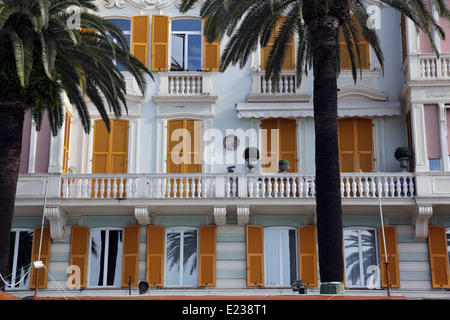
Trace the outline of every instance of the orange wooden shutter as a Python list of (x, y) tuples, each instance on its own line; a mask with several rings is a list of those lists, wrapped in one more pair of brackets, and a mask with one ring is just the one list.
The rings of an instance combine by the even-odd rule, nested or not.
[(152, 20), (152, 38), (151, 69), (153, 71), (167, 71), (169, 67), (168, 58), (169, 31), (169, 17), (162, 15), (153, 15)]
[(147, 251), (146, 274), (146, 278), (150, 286), (158, 286), (163, 287), (164, 255), (164, 227), (160, 226), (148, 225), (147, 228)]
[(202, 132), (202, 124), (201, 120), (189, 119), (174, 119), (168, 121), (167, 128), (167, 137), (168, 141), (167, 156), (167, 164), (166, 173), (202, 173), (202, 154), (201, 150)]
[(298, 227), (299, 267), (299, 275), (305, 286), (318, 286), (317, 261), (316, 236), (316, 225), (307, 225), (305, 226)]
[(279, 147), (280, 145), (280, 159), (287, 159), (290, 164), (290, 169), (286, 172), (297, 172), (297, 146), (296, 131), (297, 125), (295, 119), (278, 119), (279, 124), (280, 136)]
[(65, 115), (65, 120), (64, 135), (63, 150), (63, 154), (62, 169), (63, 173), (67, 174), (68, 172), (69, 151), (70, 141), (70, 137), (71, 119), (70, 115), (66, 110)]
[[(41, 232), (42, 228), (40, 227), (34, 229), (33, 241), (32, 254), (32, 261), (36, 261), (39, 257), (39, 249), (41, 250), (40, 255), (40, 261), (42, 261), (46, 268), (38, 269), (38, 283), (37, 287), (41, 289), (43, 288), (47, 288), (48, 273), (47, 272), (49, 266), (50, 248), (51, 241), (50, 230), (50, 226), (43, 227), (42, 241), (41, 245)], [(30, 282), (29, 286), (34, 289), (36, 286), (36, 274), (37, 270), (32, 266), (30, 276)]]
[[(391, 287), (400, 288), (400, 278), (399, 267), (398, 252), (397, 243), (396, 226), (385, 226), (384, 231), (386, 239), (386, 245), (388, 268), (388, 273), (390, 285)], [(383, 236), (381, 226), (378, 230), (379, 236), (379, 245), (380, 255), (382, 259), (382, 263), (386, 261), (386, 256), (385, 256)], [(387, 287), (386, 265), (381, 263), (381, 278), (383, 287)]]
[[(185, 140), (187, 149), (184, 155), (185, 165), (184, 172), (189, 173), (202, 173), (202, 138), (202, 123), (200, 120), (190, 119), (186, 119), (185, 121), (186, 133), (191, 137), (189, 138), (185, 137), (184, 142)], [(190, 147), (186, 144), (190, 141)]]
[(373, 161), (374, 157), (373, 148), (373, 129), (372, 120), (363, 118), (356, 119), (357, 133), (358, 160), (358, 171), (361, 170), (364, 172), (371, 172), (373, 169)]
[[(370, 69), (370, 64), (369, 45), (367, 41), (362, 34), (362, 30), (359, 24), (356, 20), (354, 16), (352, 16), (353, 23), (357, 27), (357, 31), (360, 36), (358, 44), (359, 44), (359, 48), (360, 54), (361, 64), (359, 63), (356, 49), (354, 49), (354, 57), (356, 68), (366, 69)], [(350, 59), (350, 55), (348, 49), (347, 44), (343, 35), (343, 33), (340, 28), (339, 37), (339, 45), (341, 64), (341, 70), (349, 70), (352, 68)]]
[[(273, 31), (270, 37), (266, 47), (261, 47), (261, 70), (265, 70), (268, 58), (275, 41), (275, 35), (277, 35), (280, 30), (282, 24), (282, 20), (277, 27)], [(282, 70), (295, 70), (295, 49), (294, 38), (288, 43), (282, 67)]]
[(215, 286), (216, 284), (216, 225), (209, 225), (207, 226), (201, 226), (199, 229), (199, 255), (198, 259), (199, 263), (198, 280), (198, 286)]
[[(272, 130), (278, 130), (278, 119), (261, 119), (262, 138), (261, 164), (263, 172), (277, 172), (278, 168), (279, 155), (279, 138), (280, 134), (279, 130), (277, 136), (274, 135), (272, 140)], [(274, 139), (277, 137), (278, 139)]]
[[(278, 118), (276, 119), (263, 119), (261, 122), (261, 128), (266, 130), (266, 135), (263, 134), (262, 139), (262, 168), (264, 172), (278, 172), (278, 161), (282, 159), (287, 159), (290, 164), (290, 168), (287, 172), (297, 172), (297, 144), (296, 119), (288, 119)], [(278, 130), (278, 139), (273, 141), (272, 137), (272, 130)], [(272, 162), (268, 162), (269, 158)]]
[(129, 285), (130, 281), (129, 277), (131, 277), (131, 286), (137, 286), (138, 284), (139, 251), (140, 235), (140, 225), (132, 225), (124, 228), (123, 244), (122, 267), (122, 281), (121, 285), (125, 287)]
[(108, 155), (110, 151), (109, 136), (106, 126), (102, 120), (96, 120), (94, 123), (93, 153), (92, 164), (92, 173), (108, 173)]
[[(79, 284), (81, 288), (86, 288), (87, 270), (88, 249), (89, 245), (89, 228), (80, 226), (71, 226), (71, 237), (70, 254), (69, 265), (78, 267), (80, 271), (80, 282)], [(67, 284), (69, 288), (76, 288), (78, 283), (71, 282)]]
[(129, 125), (128, 120), (118, 119), (111, 119), (111, 129), (109, 134), (107, 131), (106, 126), (102, 120), (96, 120), (94, 123), (94, 133), (92, 173), (127, 173), (128, 137), (128, 127)]
[(369, 172), (373, 170), (374, 164), (373, 139), (373, 128), (371, 119), (359, 118), (343, 118), (338, 121), (339, 144), (340, 164), (341, 172), (357, 172), (361, 170), (365, 172)]
[(247, 259), (247, 286), (264, 286), (264, 260), (263, 227), (259, 226), (251, 225), (246, 225), (246, 237)]
[(127, 173), (128, 153), (128, 128), (129, 124), (128, 120), (118, 119), (114, 119), (112, 120), (111, 145), (111, 149), (109, 169), (109, 173)]
[[(219, 71), (220, 55), (220, 45), (219, 41), (215, 41), (211, 43), (208, 43), (205, 36), (203, 36), (203, 67), (202, 67), (204, 71)], [(204, 18), (203, 22), (203, 26), (204, 26), (206, 22)]]
[(149, 48), (149, 15), (138, 15), (132, 17), (131, 38), (131, 54), (141, 61), (148, 68)]
[(446, 233), (445, 227), (435, 226), (430, 225), (428, 228), (428, 244), (429, 248), (430, 264), (432, 283), (432, 288), (450, 288), (449, 262), (448, 257), (448, 253)]

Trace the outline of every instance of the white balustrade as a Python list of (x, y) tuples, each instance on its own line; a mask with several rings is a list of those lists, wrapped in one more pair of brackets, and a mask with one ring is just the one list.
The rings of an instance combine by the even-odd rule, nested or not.
[(278, 83), (272, 79), (266, 80), (265, 75), (260, 75), (261, 83), (261, 95), (295, 95), (296, 84), (295, 83), (295, 74), (281, 74)]
[[(290, 173), (284, 173), (272, 175), (250, 174), (160, 174), (91, 174), (80, 174), (62, 175), (61, 198), (77, 198), (122, 199), (145, 198), (150, 199), (161, 198), (179, 199), (198, 198), (235, 198), (239, 197), (256, 198), (316, 198), (316, 183), (314, 175), (305, 175)], [(414, 175), (410, 173), (345, 173), (341, 175), (340, 190), (342, 198), (375, 198), (379, 196), (383, 198), (409, 198), (415, 196), (414, 181)]]
[(203, 80), (201, 75), (170, 75), (168, 78), (168, 95), (201, 95), (203, 91), (203, 84), (202, 80)]
[(126, 175), (106, 174), (102, 175), (98, 174), (87, 174), (81, 175), (71, 174), (69, 175), (63, 175), (61, 195), (62, 198), (99, 198), (103, 199), (108, 198), (116, 198), (120, 199), (127, 198), (136, 198), (137, 185), (136, 187), (137, 179), (135, 176)]

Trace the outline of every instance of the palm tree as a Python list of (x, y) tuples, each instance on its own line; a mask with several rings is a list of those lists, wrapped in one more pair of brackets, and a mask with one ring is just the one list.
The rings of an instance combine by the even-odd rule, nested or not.
[[(338, 41), (340, 31), (347, 45), (351, 62), (354, 82), (357, 78), (357, 66), (360, 61), (359, 43), (361, 35), (357, 30), (362, 29), (362, 35), (373, 48), (382, 68), (384, 64), (383, 55), (376, 31), (368, 27), (369, 16), (363, 1), (359, 0), (205, 0), (202, 5), (200, 13), (203, 18), (208, 18), (204, 29), (208, 41), (219, 40), (228, 35), (229, 40), (222, 54), (221, 61), (221, 71), (225, 71), (229, 65), (239, 65), (242, 69), (259, 44), (263, 47), (267, 46), (270, 37), (281, 24), (267, 61), (266, 70), (266, 78), (278, 78), (288, 43), (297, 35), (296, 72), (298, 87), (304, 74), (312, 67), (314, 80), (313, 98), (315, 126), (315, 143), (317, 226), (321, 288), (321, 292), (328, 290), (342, 290), (335, 283), (343, 283), (342, 220), (337, 124), (337, 78), (339, 73), (340, 57)], [(382, 0), (380, 1), (397, 10), (413, 21), (417, 28), (422, 29), (435, 50), (432, 34), (434, 28), (443, 39), (445, 33), (429, 12), (423, 0)], [(430, 0), (440, 16), (449, 20), (450, 14), (443, 0)], [(179, 10), (186, 13), (198, 0), (183, 0)]]
[[(126, 95), (126, 83), (123, 76), (114, 63), (121, 63), (133, 76), (144, 95), (148, 76), (153, 77), (146, 67), (141, 62), (131, 55), (127, 41), (119, 27), (95, 14), (97, 10), (93, 0), (0, 0), (0, 151), (0, 240), (0, 273), (5, 274), (9, 248), (9, 238), (13, 213), (20, 159), (24, 113), (30, 109), (38, 129), (45, 112), (48, 114), (53, 135), (56, 135), (63, 123), (63, 107), (61, 96), (64, 92), (78, 113), (85, 132), (89, 132), (91, 123), (86, 97), (92, 102), (109, 129), (108, 111), (114, 112), (115, 117), (121, 117), (123, 110), (127, 111)], [(74, 15), (81, 24), (73, 26)]]

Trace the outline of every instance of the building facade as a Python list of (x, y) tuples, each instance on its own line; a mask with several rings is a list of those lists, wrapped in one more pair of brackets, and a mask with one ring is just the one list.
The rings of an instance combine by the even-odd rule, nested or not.
[[(318, 293), (320, 284), (315, 223), (314, 134), (311, 75), (305, 75), (300, 87), (295, 86), (295, 42), (290, 45), (279, 83), (264, 79), (264, 63), (270, 48), (258, 48), (243, 68), (233, 66), (219, 73), (220, 54), (228, 41), (207, 43), (202, 34), (203, 26), (198, 6), (182, 16), (176, 0), (98, 1), (100, 14), (120, 26), (129, 39), (132, 52), (152, 69), (155, 81), (149, 80), (147, 95), (141, 96), (129, 72), (123, 71), (128, 87), (127, 99), (129, 112), (120, 119), (113, 119), (109, 135), (93, 105), (91, 133), (85, 135), (75, 111), (67, 100), (64, 130), (53, 138), (46, 122), (38, 133), (29, 115), (25, 119), (21, 167), (12, 231), (11, 282), (29, 272), (19, 284), (6, 290), (19, 297), (29, 296), (37, 284), (40, 296), (60, 296), (62, 291), (73, 296), (113, 296), (139, 293), (138, 284), (144, 280), (151, 286), (146, 295), (218, 295), (293, 294), (290, 281), (301, 278), (311, 294)], [(341, 49), (341, 73), (338, 80), (339, 143), (344, 234), (345, 294), (385, 295), (388, 285), (392, 294), (415, 298), (447, 298), (450, 284), (448, 255), (450, 228), (450, 42), (436, 39), (441, 55), (437, 58), (423, 35), (417, 33), (412, 23), (394, 10), (374, 0), (367, 1), (381, 22), (377, 30), (385, 56), (384, 75), (371, 48), (362, 40), (361, 78), (354, 84), (344, 43)], [(393, 156), (397, 147), (408, 146), (413, 150), (413, 157), (406, 168)], [(246, 147), (258, 147), (260, 157), (255, 164), (243, 158)], [(290, 168), (282, 173), (278, 164), (280, 159), (288, 159)], [(38, 258), (46, 268), (30, 268), (30, 263)]]

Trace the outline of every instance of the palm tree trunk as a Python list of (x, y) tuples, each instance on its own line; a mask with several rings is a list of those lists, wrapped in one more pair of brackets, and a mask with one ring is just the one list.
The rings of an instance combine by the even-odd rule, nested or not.
[(313, 56), (314, 88), (313, 92), (316, 148), (315, 146), (317, 223), (320, 278), (323, 286), (329, 284), (342, 286), (343, 279), (342, 218), (339, 159), (337, 124), (337, 63), (339, 18), (326, 14), (315, 17), (307, 23), (312, 37), (311, 41)]
[(10, 243), (10, 235), (13, 217), (20, 161), (22, 142), (22, 133), (26, 100), (19, 96), (13, 95), (1, 96), (0, 107), (0, 203), (0, 273), (4, 276), (6, 272), (8, 264)]

